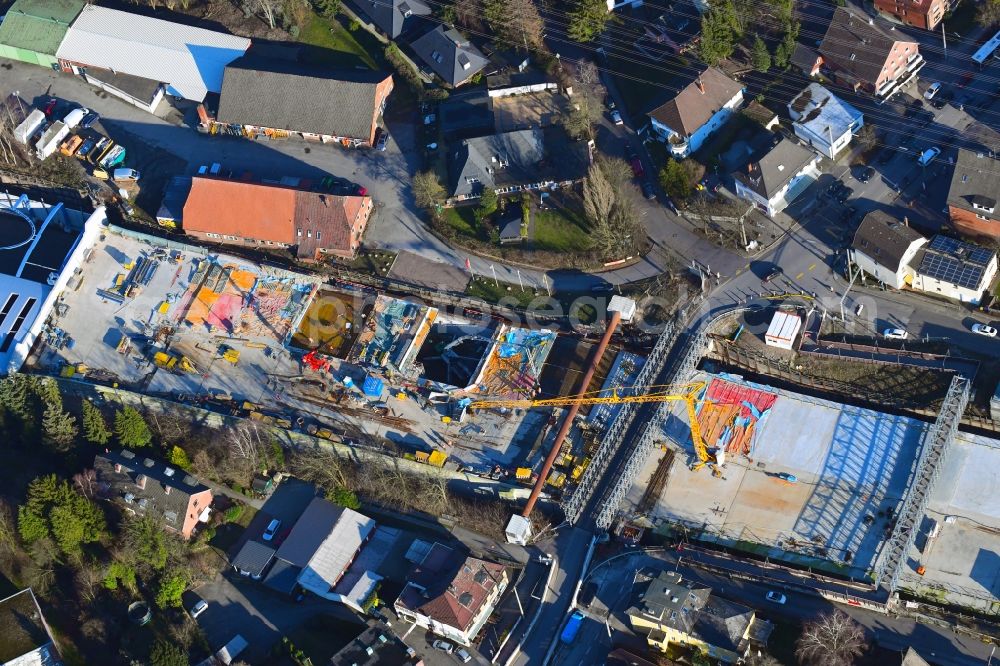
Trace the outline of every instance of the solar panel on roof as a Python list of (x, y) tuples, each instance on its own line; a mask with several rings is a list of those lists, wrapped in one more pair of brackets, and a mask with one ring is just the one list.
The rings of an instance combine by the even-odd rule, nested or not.
[(968, 264), (949, 256), (928, 252), (921, 263), (919, 272), (931, 278), (954, 284), (960, 287), (972, 289), (977, 288), (980, 283), (984, 270), (982, 266)]
[(974, 247), (970, 252), (968, 257), (969, 261), (985, 265), (990, 261), (993, 255), (992, 251), (985, 248), (978, 247)]

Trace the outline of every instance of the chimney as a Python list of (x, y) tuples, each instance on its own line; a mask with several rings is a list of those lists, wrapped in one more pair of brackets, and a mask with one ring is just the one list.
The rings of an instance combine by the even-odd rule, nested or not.
[(171, 492), (171, 486), (165, 483), (164, 484), (164, 494), (168, 496)]
[(904, 216), (903, 221), (904, 226), (906, 227), (910, 226), (908, 224), (908, 217), (906, 216)]
[(699, 77), (697, 80), (697, 85), (701, 93), (701, 94), (705, 94), (705, 87), (701, 78)]
[(121, 473), (122, 469), (122, 467), (120, 463), (115, 463), (114, 466), (114, 471), (117, 473)]
[(136, 478), (136, 483), (137, 487), (141, 489), (145, 489), (146, 482), (147, 478), (144, 474), (139, 474)]

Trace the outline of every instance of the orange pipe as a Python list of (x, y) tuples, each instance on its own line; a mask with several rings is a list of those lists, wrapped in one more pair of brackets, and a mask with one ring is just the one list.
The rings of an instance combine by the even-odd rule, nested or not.
[[(541, 470), (521, 515), (525, 518), (529, 517), (540, 494), (549, 473), (560, 450), (562, 444), (569, 431), (580, 408), (581, 404), (577, 402), (570, 405)], [(606, 329), (596, 348), (576, 393), (585, 393), (603, 357), (612, 336), (617, 329), (621, 318), (620, 312), (613, 311)]]

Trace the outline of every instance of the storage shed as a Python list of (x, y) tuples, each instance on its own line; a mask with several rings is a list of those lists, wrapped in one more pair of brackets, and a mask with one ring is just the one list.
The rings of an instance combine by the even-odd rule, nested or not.
[(0, 24), (0, 57), (21, 61), (49, 68), (57, 68), (57, 52), (71, 24), (84, 8), (85, 4), (84, 0), (17, 0), (9, 9)]
[(765, 343), (769, 346), (773, 346), (787, 350), (791, 350), (796, 337), (801, 329), (802, 323), (801, 317), (790, 312), (778, 311), (774, 316), (765, 335)]

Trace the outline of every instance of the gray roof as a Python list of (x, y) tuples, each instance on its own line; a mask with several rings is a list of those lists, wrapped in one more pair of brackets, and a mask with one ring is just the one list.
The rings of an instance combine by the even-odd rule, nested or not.
[(460, 85), (482, 70), (488, 63), (488, 59), (464, 36), (453, 28), (447, 28), (441, 25), (410, 43), (413, 51), (446, 83), (452, 86)]
[(86, 70), (85, 78), (92, 83), (102, 83), (114, 88), (148, 105), (152, 101), (163, 85), (160, 81), (135, 76), (125, 73), (91, 67)]
[(419, 658), (410, 654), (406, 645), (390, 628), (371, 621), (366, 629), (345, 646), (331, 656), (328, 666), (375, 666), (379, 665), (394, 666), (418, 663)]
[(453, 265), (429, 259), (418, 253), (402, 250), (396, 256), (387, 276), (413, 285), (422, 286), (432, 290), (447, 290), (463, 294), (472, 276), (467, 271)]
[(381, 102), (377, 98), (377, 86), (389, 77), (387, 73), (367, 70), (336, 70), (308, 67), (285, 60), (247, 56), (232, 62), (225, 69), (217, 119), (221, 122), (369, 140), (373, 131), (376, 107)]
[(495, 125), (492, 103), (487, 91), (482, 89), (478, 89), (465, 92), (457, 92), (438, 105), (438, 115), (442, 130), (452, 138), (465, 138), (471, 136), (479, 136), (493, 131)]
[(743, 646), (743, 637), (754, 618), (754, 611), (747, 607), (712, 596), (708, 600), (697, 615), (693, 630), (693, 634), (707, 643), (714, 646), (739, 653)]
[(274, 563), (264, 580), (264, 584), (272, 589), (285, 594), (291, 594), (295, 589), (297, 585), (297, 581), (301, 568), (281, 559), (275, 559)]
[(735, 175), (743, 184), (768, 200), (809, 164), (818, 159), (814, 152), (787, 138), (783, 138), (763, 155), (750, 162), (747, 169), (738, 171)]
[(872, 84), (876, 82), (890, 54), (891, 49), (897, 40), (877, 26), (869, 22), (869, 16), (839, 6), (835, 11), (819, 49), (824, 61), (850, 74), (859, 81)]
[(276, 552), (274, 548), (253, 540), (248, 540), (232, 560), (231, 565), (240, 572), (245, 572), (252, 576), (259, 577), (266, 568), (273, 558)]
[(798, 68), (807, 74), (811, 72), (815, 66), (819, 56), (816, 50), (798, 42), (790, 58), (790, 64)]
[[(331, 508), (337, 511), (337, 517), (299, 575), (300, 584), (316, 589), (332, 590), (344, 575), (362, 547), (370, 537), (375, 527), (375, 521), (370, 518), (348, 508), (337, 507), (320, 498), (315, 498), (289, 536), (289, 540), (294, 536), (296, 531), (323, 532)], [(299, 526), (303, 519), (308, 520), (303, 528)], [(329, 506), (318, 508), (319, 503)]]
[(227, 63), (243, 55), (250, 45), (250, 39), (94, 5), (87, 5), (70, 27), (57, 52), (58, 58), (168, 83), (168, 92), (195, 101), (201, 102), (208, 92), (217, 92), (221, 89), (223, 70)]
[[(49, 647), (54, 645), (39, 606), (30, 587), (0, 601), (0, 664), (14, 663), (18, 658), (39, 650), (47, 657), (55, 658), (54, 651)], [(52, 663), (47, 659), (25, 660), (25, 663)]]
[[(993, 220), (1000, 220), (1000, 212), (995, 205), (1000, 197), (1000, 161), (990, 157), (986, 154), (960, 149), (953, 174), (947, 202), (951, 206), (988, 217)], [(992, 213), (983, 208), (994, 208)]]
[(861, 253), (895, 273), (899, 268), (904, 256), (913, 243), (924, 239), (922, 235), (899, 220), (880, 210), (876, 210), (866, 214), (856, 232), (851, 245), (852, 249)]
[[(210, 489), (186, 472), (125, 449), (108, 452), (95, 457), (94, 467), (102, 494), (108, 497), (122, 500), (132, 509), (140, 513), (150, 511), (162, 516), (162, 523), (177, 530), (182, 529), (192, 496)], [(138, 486), (139, 476), (145, 477), (144, 488)], [(211, 502), (196, 508), (199, 512)]]
[(158, 220), (171, 220), (178, 223), (182, 221), (184, 204), (192, 187), (193, 178), (189, 176), (173, 176), (166, 186), (161, 205), (156, 215)]
[(358, 11), (370, 18), (373, 23), (391, 39), (396, 39), (404, 30), (407, 19), (420, 16), (426, 16), (432, 13), (430, 7), (420, 0), (345, 0), (348, 7)]
[(496, 189), (511, 185), (529, 184), (543, 181), (540, 164), (544, 158), (543, 132), (539, 129), (534, 128), (463, 140), (451, 153), (449, 163), (449, 188), (452, 195), (477, 195), (485, 187)]

